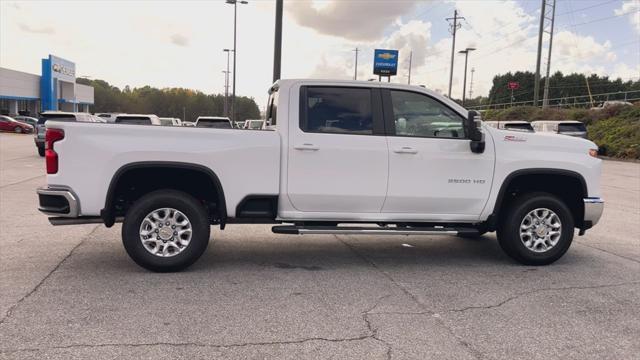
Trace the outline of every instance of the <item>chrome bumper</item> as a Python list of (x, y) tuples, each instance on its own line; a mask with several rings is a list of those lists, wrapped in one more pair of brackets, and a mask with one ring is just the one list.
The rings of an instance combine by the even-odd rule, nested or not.
[(604, 206), (604, 201), (600, 198), (584, 198), (584, 223), (586, 228), (589, 228), (597, 224), (600, 219), (603, 212)]
[(38, 210), (48, 215), (63, 217), (70, 217), (74, 218), (79, 216), (79, 202), (77, 196), (74, 195), (71, 190), (59, 188), (60, 189), (52, 188), (38, 188), (37, 192), (39, 199), (39, 205)]

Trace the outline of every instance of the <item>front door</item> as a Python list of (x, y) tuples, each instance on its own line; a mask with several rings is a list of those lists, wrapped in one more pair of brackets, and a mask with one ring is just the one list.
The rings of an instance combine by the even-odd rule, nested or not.
[(485, 205), (491, 187), (494, 163), (494, 152), (492, 142), (487, 140), (485, 152), (479, 154), (471, 152), (470, 143), (465, 134), (463, 125), (464, 117), (447, 105), (424, 93), (398, 90), (384, 90), (385, 103), (385, 117), (394, 119), (386, 122), (390, 129), (388, 138), (389, 152), (389, 184), (387, 198), (383, 209), (383, 213), (405, 213), (422, 214), (425, 220), (438, 220), (470, 218), (480, 215)]
[(368, 86), (354, 87), (319, 86), (302, 86), (300, 93), (300, 124), (290, 124), (289, 132), (287, 182), (287, 194), (292, 204), (298, 211), (309, 212), (353, 213), (380, 213), (386, 195), (388, 168), (388, 151), (386, 139), (384, 135), (380, 91), (375, 87)]

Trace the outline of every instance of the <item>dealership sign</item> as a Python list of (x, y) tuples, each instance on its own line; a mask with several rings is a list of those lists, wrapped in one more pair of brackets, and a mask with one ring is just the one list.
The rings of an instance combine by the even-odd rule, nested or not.
[(75, 70), (75, 63), (52, 55), (49, 56), (51, 66), (52, 76), (57, 79), (62, 81), (75, 82), (76, 77)]
[(374, 74), (384, 76), (391, 76), (397, 74), (398, 56), (398, 50), (393, 50), (375, 49), (374, 54)]

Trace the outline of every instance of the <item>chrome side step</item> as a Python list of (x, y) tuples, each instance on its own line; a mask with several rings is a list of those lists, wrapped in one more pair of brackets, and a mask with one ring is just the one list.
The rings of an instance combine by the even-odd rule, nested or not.
[(281, 226), (276, 226), (272, 227), (272, 232), (279, 234), (290, 234), (294, 235), (315, 234), (372, 235), (448, 235), (466, 234), (470, 235), (479, 233), (475, 228), (461, 228), (439, 227), (361, 227), (333, 226), (292, 226), (285, 225)]
[[(68, 217), (49, 217), (48, 219), (50, 223), (54, 226), (72, 225), (91, 224), (100, 224), (105, 222), (101, 217), (87, 217), (83, 216), (81, 217), (70, 218)], [(116, 218), (116, 222), (122, 222), (124, 218)]]

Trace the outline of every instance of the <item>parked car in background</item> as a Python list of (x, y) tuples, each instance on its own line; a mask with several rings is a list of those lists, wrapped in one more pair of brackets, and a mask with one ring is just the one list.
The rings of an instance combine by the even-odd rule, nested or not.
[(35, 130), (34, 141), (40, 156), (45, 156), (45, 136), (46, 130), (45, 123), (50, 120), (65, 122), (82, 122), (103, 123), (107, 123), (106, 119), (87, 113), (80, 113), (56, 111), (46, 111), (41, 113)]
[(121, 124), (146, 125), (162, 125), (160, 119), (157, 115), (151, 114), (119, 114), (114, 118), (114, 123)]
[(160, 117), (159, 119), (162, 126), (182, 126), (182, 124), (181, 120), (177, 118), (165, 117)]
[(533, 132), (535, 131), (531, 123), (526, 121), (521, 121), (513, 120), (511, 121), (485, 121), (484, 123), (492, 127), (499, 129), (516, 131)]
[(17, 116), (12, 117), (16, 120), (20, 122), (25, 123), (32, 126), (35, 130), (36, 124), (37, 126), (38, 119), (34, 117), (21, 115), (17, 115)]
[(596, 107), (592, 107), (591, 110), (602, 110), (610, 107), (619, 106), (633, 106), (633, 104), (629, 102), (625, 101), (616, 100), (614, 101), (606, 101), (604, 102), (600, 105)]
[(0, 131), (4, 131), (18, 133), (31, 133), (35, 130), (31, 125), (18, 121), (13, 118), (8, 116), (0, 115)]
[(544, 120), (540, 121), (533, 121), (531, 124), (536, 132), (547, 132), (583, 138), (587, 139), (587, 129), (585, 125), (579, 121), (567, 120), (557, 121)]
[(117, 113), (96, 113), (95, 115), (106, 120), (106, 122), (111, 123), (113, 123), (115, 119), (115, 117), (119, 114)]
[(195, 127), (195, 122), (185, 121), (183, 121), (182, 124), (183, 127)]
[(239, 129), (243, 129), (245, 125), (246, 121), (235, 121), (235, 127)]
[(264, 121), (262, 120), (246, 120), (244, 125), (243, 128), (246, 129), (262, 129), (263, 127)]
[(227, 117), (204, 116), (200, 116), (196, 119), (195, 126), (198, 127), (211, 128), (230, 129), (234, 128), (231, 120)]

